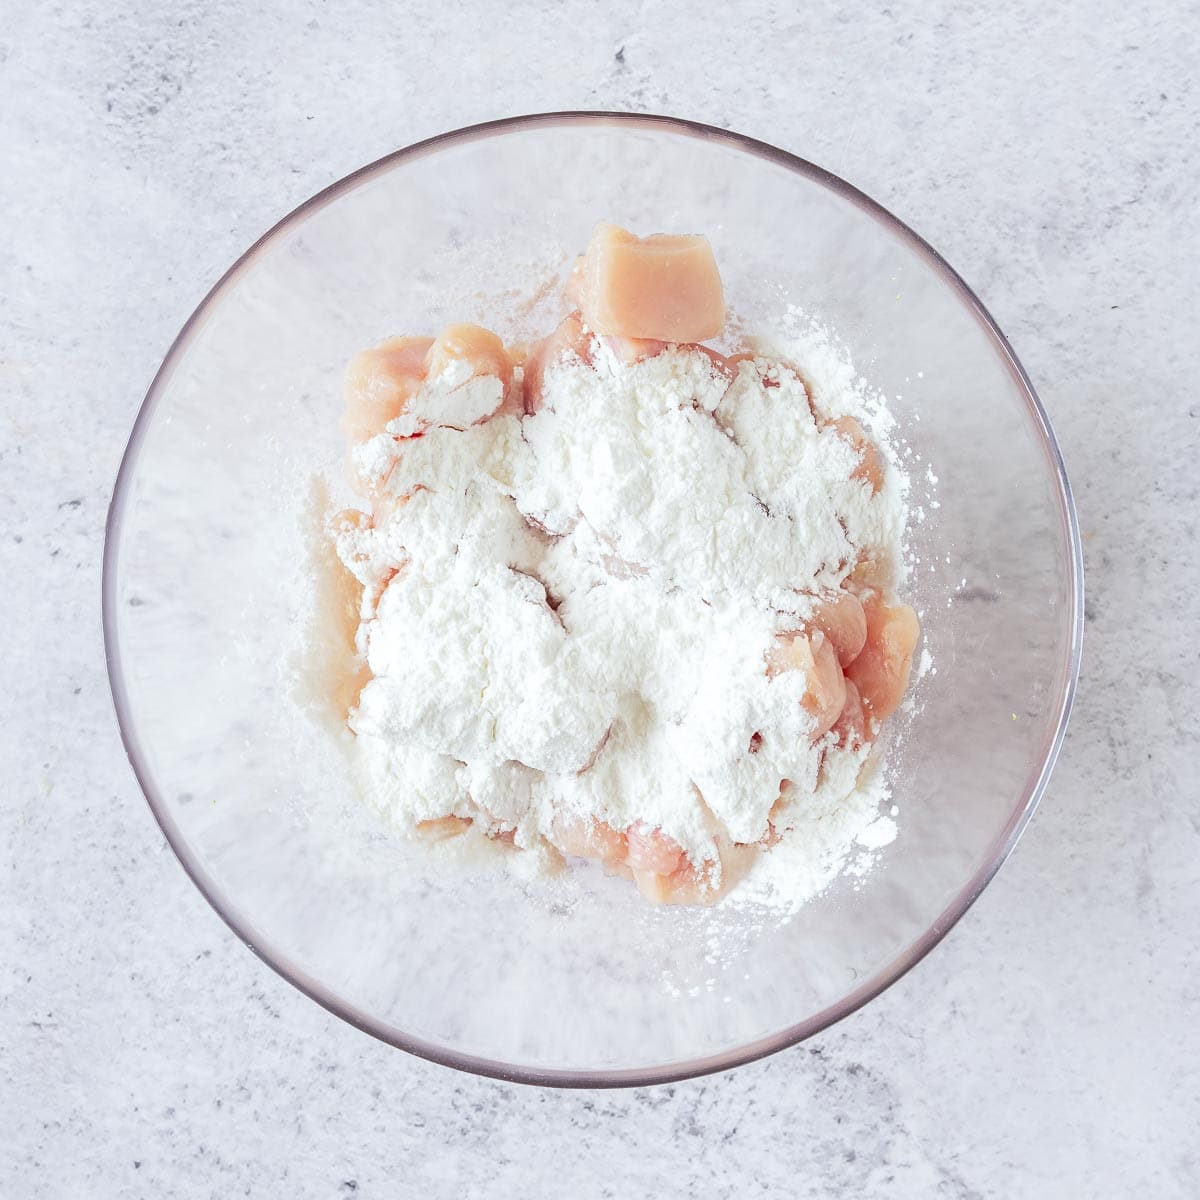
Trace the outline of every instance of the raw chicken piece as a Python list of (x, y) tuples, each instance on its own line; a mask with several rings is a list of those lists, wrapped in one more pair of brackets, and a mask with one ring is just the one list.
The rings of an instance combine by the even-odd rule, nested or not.
[(573, 312), (566, 317), (552, 333), (528, 346), (524, 366), (524, 407), (527, 414), (535, 414), (542, 405), (542, 389), (545, 370), (548, 365), (559, 361), (565, 356), (573, 356), (585, 363), (592, 362), (592, 338), (585, 328), (579, 312)]
[(637, 822), (626, 831), (628, 850), (626, 859), (627, 865), (636, 872), (648, 872), (660, 875), (671, 875), (685, 861), (682, 846), (659, 829), (651, 828), (641, 822)]
[[(371, 487), (363, 486), (372, 513), (347, 510), (332, 521), (347, 536), (382, 521), (426, 488), (424, 483), (392, 496), (379, 462), (390, 454), (398, 462), (414, 438), (437, 426), (464, 429), (499, 413), (530, 416), (554, 398), (543, 388), (547, 368), (566, 359), (595, 367), (602, 383), (618, 364), (629, 367), (665, 353), (697, 351), (707, 356), (714, 371), (731, 380), (741, 360), (754, 357), (760, 386), (777, 389), (801, 373), (783, 360), (745, 353), (728, 358), (698, 342), (724, 328), (723, 288), (710, 247), (702, 237), (657, 235), (643, 239), (613, 225), (600, 224), (572, 274), (567, 293), (580, 305), (545, 339), (506, 347), (489, 331), (473, 325), (451, 325), (436, 338), (395, 337), (355, 358), (347, 375), (344, 424), (353, 444), (386, 431), (388, 436), (354, 452)], [(864, 745), (903, 698), (919, 628), (911, 608), (885, 606), (877, 590), (891, 579), (887, 561), (858, 564), (839, 590), (815, 594), (813, 614), (778, 636), (764, 657), (767, 678), (802, 670), (776, 689), (811, 713), (818, 765), (835, 745), (855, 750)], [(549, 829), (539, 827), (543, 848), (602, 862), (607, 873), (634, 882), (643, 896), (658, 904), (712, 903), (738, 881), (731, 866), (778, 842), (799, 811), (790, 781), (784, 779), (774, 806), (756, 842), (721, 845), (706, 861), (665, 833), (650, 817), (622, 831), (600, 818), (555, 809)], [(432, 841), (484, 834), (494, 841), (515, 846), (517, 830), (479, 805), (471, 817), (449, 815), (417, 823), (417, 833)], [(855, 418), (823, 419), (818, 424), (853, 447), (856, 459), (850, 476), (879, 492), (887, 469), (879, 450)], [(408, 563), (382, 566), (370, 557), (371, 576), (366, 589), (350, 575), (350, 616), (370, 620), (379, 597)], [(646, 576), (648, 568), (602, 553), (604, 569), (618, 579)], [(644, 372), (651, 383), (668, 374), (665, 360)], [(763, 734), (751, 734), (748, 754), (762, 751)], [(350, 694), (356, 696), (365, 679), (355, 677)], [(349, 541), (348, 557), (360, 553)]]
[(668, 875), (641, 869), (633, 869), (634, 881), (641, 895), (652, 903), (661, 905), (680, 904), (711, 904), (719, 897), (719, 893), (705, 882), (691, 864), (686, 861)]
[(565, 855), (609, 862), (625, 862), (627, 849), (625, 836), (603, 821), (588, 817), (577, 816), (560, 810), (552, 818), (551, 835), (554, 845)]
[(861, 598), (870, 592), (885, 586), (890, 575), (886, 562), (871, 558), (866, 551), (860, 551), (861, 556), (841, 586)]
[[(356, 636), (361, 614), (363, 586), (349, 565), (339, 557), (336, 536), (339, 531), (363, 529), (370, 520), (369, 515), (357, 510), (347, 510), (328, 519), (324, 528), (332, 537), (314, 537), (311, 548), (315, 582), (314, 613), (311, 636), (319, 648), (303, 671), (318, 712), (331, 718), (341, 729), (372, 674), (357, 651)], [(312, 488), (313, 515), (328, 507), (328, 489), (319, 481)]]
[(341, 424), (348, 439), (355, 443), (367, 440), (382, 431), (388, 422), (401, 415), (424, 382), (426, 355), (435, 342), (433, 338), (402, 336), (387, 339), (378, 346), (356, 354), (348, 366), (344, 386), (344, 412)]
[(867, 739), (865, 715), (861, 698), (857, 686), (848, 677), (845, 682), (846, 698), (842, 711), (831, 731), (836, 736), (838, 745), (853, 751), (859, 749)]
[[(513, 370), (520, 369), (524, 380), (528, 367), (528, 361), (530, 354), (537, 344), (536, 342), (518, 341), (506, 345), (506, 353)], [(513, 416), (519, 418), (524, 415), (524, 383), (519, 387), (511, 387), (497, 415)]]
[(799, 632), (778, 635), (775, 644), (767, 653), (767, 675), (772, 678), (784, 672), (795, 670), (803, 671), (806, 677), (806, 690), (801, 704), (817, 721), (811, 736), (815, 739), (823, 735), (834, 725), (845, 704), (845, 680), (832, 643), (819, 629), (810, 634)]
[(843, 416), (829, 422), (830, 427), (836, 430), (841, 437), (848, 442), (859, 455), (860, 461), (851, 473), (851, 478), (861, 480), (869, 485), (873, 493), (878, 493), (883, 484), (884, 470), (883, 462), (877, 447), (868, 437), (859, 422), (851, 416)]
[(919, 622), (914, 610), (906, 605), (889, 606), (876, 595), (869, 595), (864, 600), (867, 631), (866, 645), (861, 653), (846, 669), (846, 676), (858, 689), (867, 715), (877, 724), (892, 714), (901, 702), (908, 683), (914, 651), (920, 632)]
[(463, 386), (479, 376), (493, 376), (501, 381), (501, 405), (511, 386), (512, 364), (499, 337), (489, 331), (474, 325), (458, 324), (447, 327), (437, 338), (403, 336), (387, 339), (375, 348), (361, 352), (349, 363), (344, 386), (345, 410), (341, 424), (351, 442), (362, 442), (382, 432), (388, 423), (410, 411), (428, 407), (417, 424), (436, 425), (441, 407), (450, 412), (452, 400)]
[(844, 668), (861, 652), (866, 641), (866, 619), (861, 601), (850, 592), (838, 592), (834, 597), (821, 601), (817, 606), (810, 620), (812, 626), (821, 631), (832, 643), (840, 664)]
[(624, 831), (627, 850), (625, 861), (641, 894), (654, 904), (710, 904), (719, 896), (684, 854), (682, 846), (659, 829), (651, 829), (645, 822), (637, 821)]
[(792, 793), (795, 787), (789, 779), (785, 778), (780, 781), (780, 791), (768, 815), (767, 832), (760, 840), (760, 844), (769, 848), (779, 844), (783, 836), (780, 830), (788, 808), (792, 801)]
[(722, 284), (710, 244), (702, 236), (657, 234), (643, 239), (606, 221), (596, 227), (585, 256), (577, 262), (566, 288), (581, 310), (585, 324), (596, 333), (634, 339), (655, 339), (670, 342), (699, 342), (721, 334), (725, 318)]
[(419, 821), (416, 826), (417, 834), (430, 841), (444, 841), (464, 833), (472, 826), (472, 819), (450, 815), (439, 818)]
[(494, 376), (500, 379), (506, 396), (512, 381), (512, 363), (500, 338), (485, 328), (469, 324), (453, 324), (443, 330), (429, 348), (425, 363), (426, 377), (432, 383), (448, 373), (458, 387), (468, 379), (486, 375)]
[(372, 514), (358, 509), (347, 508), (339, 511), (330, 516), (327, 522), (329, 530), (335, 535), (341, 533), (360, 532), (372, 528), (374, 521)]

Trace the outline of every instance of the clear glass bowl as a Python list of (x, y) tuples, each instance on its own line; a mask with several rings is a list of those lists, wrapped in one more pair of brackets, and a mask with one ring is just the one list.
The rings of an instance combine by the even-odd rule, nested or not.
[[(858, 1008), (918, 961), (963, 914), (1012, 848), (1044, 788), (1063, 735), (1081, 651), (1082, 582), (1078, 533), (1063, 464), (1043, 410), (1006, 341), (974, 295), (927, 244), (871, 200), (826, 172), (762, 143), (686, 122), (630, 115), (561, 114), (509, 120), (452, 133), (396, 153), (332, 186), (287, 217), (231, 267), (183, 328), (153, 382), (129, 442), (111, 507), (105, 556), (104, 623), (112, 689), (126, 749), (152, 809), (189, 875), (234, 931), (285, 978), (347, 1021), (400, 1048), (468, 1071), (545, 1084), (592, 1086), (650, 1083), (723, 1069), (796, 1043)], [(790, 920), (762, 920), (737, 910), (652, 909), (627, 886), (586, 874), (553, 902), (535, 885), (409, 871), (402, 852), (353, 795), (342, 764), (286, 685), (306, 602), (304, 524), (310, 478), (340, 462), (339, 376), (353, 351), (393, 332), (433, 331), (449, 319), (470, 320), (521, 336), (544, 315), (519, 303), (533, 283), (578, 251), (601, 216), (639, 230), (701, 230), (713, 240), (732, 304), (749, 330), (771, 322), (789, 300), (820, 316), (841, 335), (869, 380), (889, 395), (921, 489), (936, 475), (936, 503), (910, 531), (918, 567), (911, 587), (936, 669), (920, 683), (919, 708), (890, 749), (900, 833), (866, 878), (841, 878)]]

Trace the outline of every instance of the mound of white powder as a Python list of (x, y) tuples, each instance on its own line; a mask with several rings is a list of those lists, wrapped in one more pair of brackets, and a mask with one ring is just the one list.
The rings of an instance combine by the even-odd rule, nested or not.
[(783, 779), (792, 781), (791, 805), (777, 825), (789, 832), (744, 885), (764, 896), (782, 887), (781, 873), (805, 874), (807, 887), (855, 842), (887, 841), (891, 822), (879, 819), (879, 793), (859, 779), (868, 750), (842, 750), (830, 736), (811, 743), (813, 719), (802, 706), (803, 671), (767, 676), (763, 659), (777, 633), (795, 629), (812, 611), (814, 594), (839, 587), (861, 559), (876, 561), (885, 583), (900, 582), (907, 482), (892, 455), (879, 493), (851, 477), (857, 453), (821, 418), (867, 414), (853, 374), (831, 372), (830, 387), (767, 356), (740, 362), (731, 383), (704, 354), (674, 349), (627, 367), (597, 340), (591, 366), (571, 357), (546, 367), (543, 406), (534, 416), (499, 415), (463, 429), (440, 426), (399, 442), (411, 429), (392, 428), (356, 450), (358, 470), (380, 490), (373, 527), (341, 528), (337, 552), (366, 588), (358, 643), (372, 674), (350, 719), (361, 783), (371, 802), (401, 830), (450, 813), (473, 819), (481, 832), (512, 832), (517, 847), (540, 847), (558, 810), (598, 818), (621, 830), (639, 820), (677, 840), (696, 864), (730, 857), (731, 846), (762, 840)]

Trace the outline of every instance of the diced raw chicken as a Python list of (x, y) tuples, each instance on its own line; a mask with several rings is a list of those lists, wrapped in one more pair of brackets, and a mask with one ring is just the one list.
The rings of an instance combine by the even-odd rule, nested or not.
[(779, 829), (784, 813), (790, 802), (793, 786), (790, 780), (785, 778), (780, 781), (780, 792), (768, 815), (767, 832), (760, 840), (759, 844), (769, 848), (778, 844), (782, 839), (782, 834)]
[(401, 415), (424, 381), (426, 355), (434, 343), (433, 338), (401, 336), (387, 339), (378, 346), (356, 354), (348, 366), (344, 386), (344, 409), (342, 425), (348, 439), (354, 442), (364, 441), (381, 432), (388, 422)]
[(651, 828), (641, 822), (637, 822), (626, 831), (627, 848), (626, 863), (635, 873), (641, 871), (670, 876), (685, 860), (682, 846), (659, 829)]
[(543, 379), (546, 367), (568, 356), (574, 356), (586, 364), (592, 361), (592, 336), (585, 330), (580, 312), (573, 312), (564, 319), (549, 336), (529, 344), (524, 367), (524, 407), (527, 414), (536, 413), (542, 404)]
[(874, 587), (874, 581), (879, 573), (878, 563), (867, 557), (860, 557), (850, 572), (843, 581), (843, 588), (850, 589), (856, 594)]
[[(506, 396), (512, 381), (512, 363), (501, 339), (494, 333), (482, 327), (469, 324), (454, 324), (445, 328), (429, 348), (425, 363), (425, 376), (432, 382), (448, 373), (452, 373), (456, 386), (468, 379), (486, 375), (499, 377)], [(460, 363), (469, 370), (459, 370)]]
[(813, 736), (819, 736), (830, 728), (843, 708), (845, 700), (845, 680), (833, 646), (829, 639), (814, 633), (809, 640), (812, 648), (813, 668), (809, 673), (807, 690), (803, 702), (804, 706), (816, 719), (817, 724)]
[[(312, 546), (315, 587), (312, 655), (302, 673), (320, 712), (327, 714), (342, 728), (372, 673), (357, 652), (356, 637), (362, 605), (363, 586), (348, 564), (342, 562), (332, 538), (315, 538)], [(355, 510), (347, 510), (329, 519), (327, 530), (332, 535), (360, 528), (370, 520), (368, 514)], [(319, 482), (313, 488), (314, 508), (318, 512), (329, 504), (328, 490)]]
[(822, 631), (832, 644), (840, 664), (843, 668), (861, 652), (866, 641), (866, 619), (861, 601), (852, 593), (841, 591), (831, 598), (819, 602), (811, 618), (812, 626)]
[(862, 746), (867, 739), (865, 715), (860, 694), (856, 685), (848, 677), (845, 681), (846, 693), (846, 700), (840, 715), (832, 728), (832, 732), (836, 737), (839, 745), (847, 749), (856, 750)]
[(565, 855), (609, 862), (625, 862), (627, 848), (625, 835), (603, 821), (558, 810), (553, 817), (551, 828), (551, 841)]
[(908, 683), (914, 651), (920, 632), (919, 622), (914, 610), (906, 605), (889, 605), (876, 595), (869, 595), (863, 600), (867, 627), (867, 639), (863, 652), (847, 667), (846, 676), (858, 688), (866, 713), (877, 723), (883, 721), (895, 711), (902, 699)]
[[(447, 327), (437, 338), (403, 336), (387, 339), (375, 348), (358, 353), (348, 367), (344, 388), (343, 428), (351, 442), (362, 442), (382, 432), (388, 423), (408, 411), (427, 383), (441, 382), (448, 393), (479, 376), (493, 376), (501, 380), (502, 400), (510, 393), (513, 367), (503, 344), (495, 334), (479, 326), (458, 323)], [(436, 413), (428, 423), (436, 423)]]
[(416, 828), (418, 835), (431, 841), (443, 841), (461, 835), (472, 825), (472, 819), (450, 815), (434, 819), (424, 820), (417, 823)]
[(623, 834), (605, 822), (558, 811), (552, 822), (551, 841), (563, 854), (602, 861), (608, 871), (634, 880), (642, 895), (656, 904), (685, 904), (709, 902), (717, 898), (717, 891), (707, 886), (700, 874), (687, 859), (681, 846), (660, 829), (650, 827), (641, 822), (636, 823)]
[(346, 509), (338, 511), (328, 519), (329, 530), (335, 534), (357, 531), (364, 531), (371, 528), (374, 522), (372, 514), (358, 509)]
[(861, 480), (869, 485), (873, 493), (878, 493), (882, 486), (884, 477), (884, 465), (878, 449), (867, 435), (858, 421), (851, 416), (843, 416), (829, 422), (830, 427), (836, 430), (841, 437), (848, 442), (859, 455), (860, 461), (851, 473), (851, 478)]
[(845, 704), (845, 680), (831, 641), (817, 629), (810, 634), (799, 632), (778, 635), (767, 655), (767, 675), (772, 678), (787, 671), (798, 670), (805, 672), (806, 690), (801, 704), (817, 720), (812, 735), (814, 739), (826, 733), (835, 723)]
[(645, 899), (659, 905), (711, 903), (719, 897), (717, 891), (707, 885), (691, 864), (686, 861), (669, 874), (633, 868), (633, 878), (640, 893)]
[[(530, 354), (537, 342), (520, 341), (507, 344), (506, 351), (509, 361), (513, 368), (522, 370), (522, 379), (527, 369)], [(524, 414), (524, 386), (510, 388), (498, 414), (520, 417)]]
[[(716, 370), (730, 379), (750, 353), (727, 357), (699, 343), (722, 332), (725, 319), (723, 289), (711, 248), (702, 236), (662, 235), (640, 238), (612, 224), (601, 223), (572, 271), (567, 292), (579, 306), (545, 339), (506, 347), (494, 333), (475, 325), (450, 325), (437, 337), (396, 337), (356, 356), (347, 370), (343, 425), (352, 444), (371, 438), (401, 415), (407, 419), (391, 428), (395, 437), (445, 424), (460, 428), (493, 415), (497, 378), (501, 385), (500, 413), (535, 414), (544, 403), (544, 374), (550, 365), (570, 357), (590, 365), (602, 342), (617, 362), (629, 367), (671, 350), (703, 352)], [(858, 750), (902, 701), (920, 627), (911, 607), (887, 605), (872, 588), (883, 568), (865, 562), (856, 567), (840, 591), (821, 596), (804, 628), (778, 635), (766, 656), (766, 676), (803, 671), (804, 691), (800, 703), (814, 718), (813, 741), (831, 732), (833, 738), (819, 745), (822, 757), (831, 743)], [(664, 830), (639, 820), (623, 832), (597, 818), (556, 811), (547, 840), (563, 854), (601, 861), (608, 873), (634, 880), (642, 895), (657, 904), (712, 903), (737, 876), (722, 872), (720, 887), (711, 883), (715, 869), (778, 842), (793, 788), (783, 779), (763, 835), (753, 847), (723, 845), (718, 860), (696, 864)], [(859, 460), (850, 474), (878, 493), (886, 477), (884, 459), (857, 419), (847, 416), (821, 423), (852, 446)], [(346, 510), (331, 521), (343, 533), (366, 528), (426, 486), (421, 484), (400, 496), (370, 494), (374, 514)], [(472, 818), (449, 815), (416, 823), (417, 834), (434, 842), (457, 837), (472, 829)], [(350, 613), (370, 612), (388, 583), (408, 565), (389, 568), (366, 592), (353, 580)], [(491, 839), (514, 846), (516, 833), (483, 810), (474, 819)], [(796, 369), (774, 358), (761, 363), (765, 386), (776, 387)], [(610, 573), (623, 577), (645, 574), (643, 567), (605, 558)], [(369, 673), (362, 663), (350, 691), (356, 695)], [(751, 736), (749, 754), (760, 751), (763, 738)], [(512, 388), (514, 369), (520, 367), (522, 387)]]
[(719, 335), (724, 327), (725, 316), (722, 284), (710, 243), (702, 236), (657, 234), (643, 239), (606, 221), (596, 227), (585, 256), (575, 265), (566, 289), (580, 309), (587, 326), (596, 333), (635, 339), (656, 339), (669, 342), (699, 342)]
[[(519, 418), (525, 415), (523, 382), (520, 386), (513, 384), (506, 392), (504, 400), (494, 415), (499, 416), (510, 416)], [(522, 378), (533, 342), (515, 342), (506, 345), (506, 352), (514, 372), (519, 368), (522, 372)]]

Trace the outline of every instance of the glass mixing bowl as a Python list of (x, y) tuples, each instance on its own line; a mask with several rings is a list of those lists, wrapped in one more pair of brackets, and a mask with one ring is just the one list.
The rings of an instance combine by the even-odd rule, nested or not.
[[(526, 117), (467, 129), (407, 148), (355, 173), (301, 206), (252, 247), (215, 286), (172, 345), (137, 418), (112, 499), (105, 554), (104, 623), (112, 690), (127, 752), (152, 809), (188, 874), (241, 939), (290, 982), (346, 1020), (392, 1045), (459, 1068), (525, 1082), (588, 1086), (651, 1083), (727, 1068), (798, 1042), (863, 1005), (919, 960), (963, 914), (1012, 848), (1042, 793), (1065, 730), (1081, 648), (1080, 545), (1066, 475), (1045, 414), (1007, 342), (973, 294), (928, 245), (874, 202), (823, 170), (756, 141), (686, 122), (653, 117), (583, 113)], [(548, 319), (529, 293), (581, 249), (599, 217), (639, 230), (702, 231), (713, 241), (731, 305), (747, 331), (771, 324), (791, 302), (820, 317), (841, 336), (868, 380), (889, 395), (925, 519), (909, 531), (916, 567), (909, 589), (934, 664), (889, 751), (900, 834), (865, 877), (842, 877), (786, 921), (736, 909), (651, 908), (627, 885), (582, 871), (550, 898), (536, 883), (417, 871), (353, 791), (330, 737), (312, 722), (289, 682), (307, 602), (305, 520), (311, 478), (341, 462), (339, 378), (351, 353), (392, 333), (430, 331), (455, 318), (521, 337)]]

